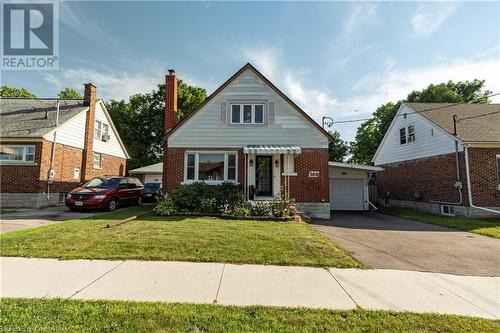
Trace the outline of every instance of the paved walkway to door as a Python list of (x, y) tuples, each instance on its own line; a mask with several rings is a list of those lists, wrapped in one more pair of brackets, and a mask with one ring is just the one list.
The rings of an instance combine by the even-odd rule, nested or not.
[(243, 265), (212, 263), (137, 261), (73, 260), (11, 258), (2, 257), (0, 261), (0, 296), (5, 297), (61, 297), (66, 298), (205, 303), (216, 303), (224, 305), (259, 305), (343, 309), (353, 309), (358, 306), (367, 309), (379, 309), (400, 311), (431, 312), (466, 315), (494, 319), (500, 318), (500, 301), (498, 294), (500, 287), (500, 277), (477, 277), (392, 270), (370, 270), (281, 266)]
[(411, 270), (477, 276), (500, 276), (500, 240), (476, 234), (419, 222), (373, 212), (351, 212), (333, 211), (331, 220), (318, 220), (311, 223), (312, 227), (329, 238), (335, 243), (349, 250), (356, 259), (373, 268)]

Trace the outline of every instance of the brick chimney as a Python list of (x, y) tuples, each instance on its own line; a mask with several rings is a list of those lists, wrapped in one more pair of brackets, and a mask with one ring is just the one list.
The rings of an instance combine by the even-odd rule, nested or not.
[(168, 75), (166, 75), (165, 92), (165, 103), (164, 126), (164, 137), (176, 124), (177, 102), (177, 82), (174, 69), (170, 69)]
[(89, 107), (86, 114), (86, 119), (84, 139), (84, 146), (82, 154), (81, 179), (82, 182), (92, 179), (93, 161), (93, 149), (94, 129), (95, 121), (96, 99), (96, 87), (91, 83), (85, 84), (83, 105)]

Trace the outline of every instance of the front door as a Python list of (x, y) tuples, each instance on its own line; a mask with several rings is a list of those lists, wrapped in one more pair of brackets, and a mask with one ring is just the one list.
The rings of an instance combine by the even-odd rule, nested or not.
[(272, 196), (272, 156), (256, 156), (256, 194), (263, 196)]

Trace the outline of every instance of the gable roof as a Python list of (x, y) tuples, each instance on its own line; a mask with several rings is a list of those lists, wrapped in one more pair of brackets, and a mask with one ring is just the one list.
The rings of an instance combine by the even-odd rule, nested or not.
[(453, 116), (457, 115), (458, 119), (457, 124), (457, 137), (463, 142), (500, 142), (500, 104), (459, 104), (437, 103), (404, 103), (410, 108), (447, 132), (453, 135), (454, 131)]
[(131, 170), (127, 171), (131, 174), (159, 174), (163, 173), (163, 162), (161, 162), (154, 164), (145, 166)]
[(304, 111), (280, 90), (269, 80), (252, 65), (249, 63), (247, 63), (242, 67), (201, 103), (201, 105), (192, 112), (185, 118), (168, 132), (165, 137), (167, 138), (173, 133), (190, 120), (192, 116), (198, 112), (225, 88), (246, 70), (248, 69), (252, 71), (265, 83), (297, 111), (310, 123), (329, 139), (327, 140), (332, 141), (330, 134), (325, 130), (317, 123)]
[[(58, 127), (55, 125), (56, 121), (56, 100), (50, 99), (17, 99), (2, 98), (0, 101), (0, 137), (27, 137), (32, 138), (41, 137)], [(59, 126), (69, 120), (81, 112), (87, 110), (89, 106), (83, 106), (83, 100), (60, 100)]]

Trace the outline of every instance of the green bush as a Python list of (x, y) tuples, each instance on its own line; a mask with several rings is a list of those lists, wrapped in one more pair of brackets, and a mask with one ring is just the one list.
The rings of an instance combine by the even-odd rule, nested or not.
[(243, 201), (243, 196), (238, 185), (233, 184), (229, 182), (225, 182), (219, 185), (209, 185), (205, 183), (195, 183), (183, 185), (176, 190), (171, 196), (172, 201), (179, 210), (183, 211), (209, 213), (216, 213), (222, 211), (225, 205), (232, 207)]
[(176, 208), (174, 203), (169, 199), (166, 199), (159, 201), (156, 205), (152, 210), (155, 215), (165, 216), (169, 216), (175, 213), (176, 212)]
[(292, 210), (292, 206), (294, 201), (292, 198), (288, 198), (283, 195), (280, 193), (279, 195), (274, 198), (271, 204), (271, 209), (273, 218), (274, 217), (283, 217), (285, 218), (290, 217), (294, 214)]

